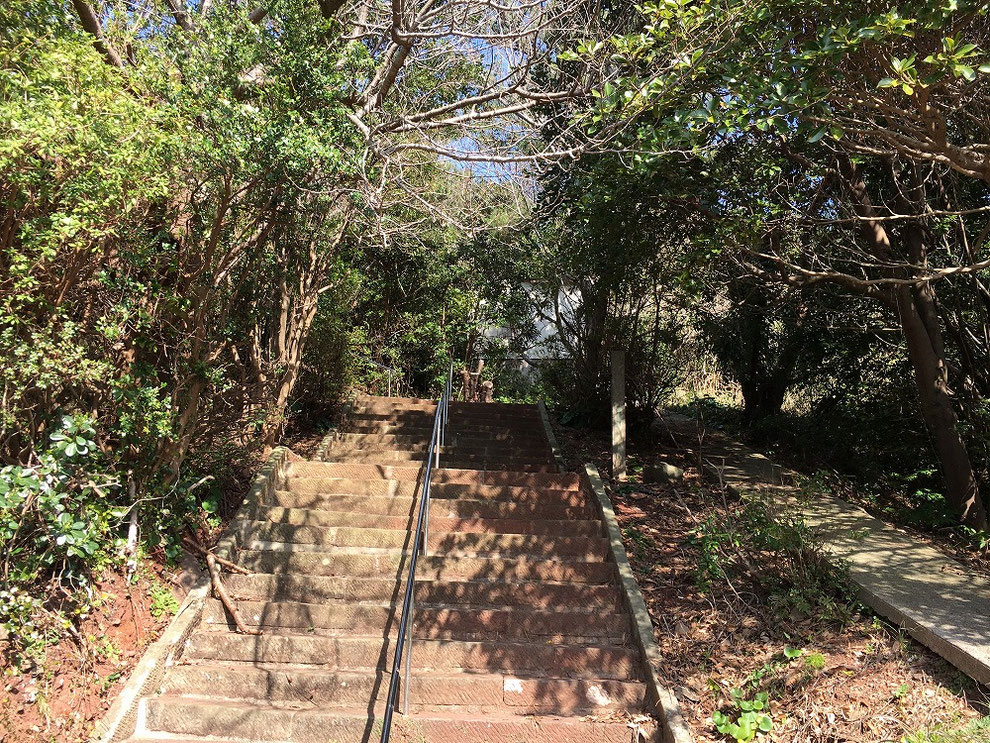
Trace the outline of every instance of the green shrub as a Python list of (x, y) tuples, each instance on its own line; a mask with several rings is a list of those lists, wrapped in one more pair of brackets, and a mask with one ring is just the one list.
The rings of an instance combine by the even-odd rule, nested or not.
[(710, 516), (694, 530), (689, 540), (699, 551), (697, 581), (703, 589), (719, 582), (744, 578), (760, 589), (770, 605), (783, 617), (793, 614), (812, 615), (841, 622), (848, 620), (855, 605), (855, 592), (843, 567), (836, 566), (819, 541), (802, 520), (783, 511), (777, 506), (757, 495), (744, 495), (738, 507)]

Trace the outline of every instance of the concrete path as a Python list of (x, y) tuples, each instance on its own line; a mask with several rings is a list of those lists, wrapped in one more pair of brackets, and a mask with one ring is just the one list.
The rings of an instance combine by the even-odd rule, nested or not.
[[(850, 576), (860, 589), (860, 599), (878, 613), (898, 625), (976, 681), (990, 685), (990, 581), (910, 535), (875, 518), (862, 509), (832, 495), (817, 492), (810, 498), (796, 487), (798, 473), (779, 466), (752, 449), (708, 431), (701, 447), (706, 472), (736, 491), (770, 491), (800, 513), (808, 524), (821, 534), (834, 555), (848, 563)], [(663, 417), (672, 435), (684, 448), (697, 451), (699, 436), (696, 422), (683, 416), (668, 414)]]

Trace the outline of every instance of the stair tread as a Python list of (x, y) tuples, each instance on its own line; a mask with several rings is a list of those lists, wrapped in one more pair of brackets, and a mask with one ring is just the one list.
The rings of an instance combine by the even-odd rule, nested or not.
[[(600, 564), (606, 562), (602, 556), (592, 557), (584, 557), (580, 555), (547, 555), (535, 553), (513, 553), (504, 555), (495, 551), (446, 550), (441, 553), (432, 552), (421, 556), (419, 562), (436, 562), (466, 558), (471, 558), (530, 564), (536, 563), (571, 564)], [(411, 548), (387, 547), (369, 547), (338, 545), (311, 545), (317, 549), (299, 549), (309, 546), (283, 542), (271, 542), (272, 548), (254, 549), (250, 547), (242, 550), (242, 554), (259, 553), (313, 555), (345, 555), (394, 556), (406, 556), (411, 554)]]

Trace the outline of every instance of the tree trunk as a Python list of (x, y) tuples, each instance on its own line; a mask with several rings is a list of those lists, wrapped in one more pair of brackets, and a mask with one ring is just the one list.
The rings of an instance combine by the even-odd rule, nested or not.
[[(931, 436), (943, 477), (946, 501), (966, 525), (983, 531), (987, 526), (987, 513), (979, 493), (976, 476), (965, 444), (957, 428), (958, 421), (948, 381), (947, 365), (935, 307), (933, 287), (925, 284), (912, 285), (902, 284), (879, 297), (896, 308), (914, 374), (922, 416)], [(840, 158), (840, 169), (850, 193), (854, 211), (863, 219), (861, 229), (873, 255), (881, 261), (890, 264), (896, 257), (891, 248), (890, 235), (878, 220), (863, 177), (848, 158)], [(924, 232), (921, 223), (907, 223), (902, 234), (905, 252), (913, 265), (921, 265), (925, 258)], [(902, 209), (910, 206), (902, 201)]]
[(940, 463), (946, 491), (945, 499), (967, 525), (980, 530), (987, 528), (987, 516), (967, 449), (957, 429), (958, 419), (952, 403), (952, 395), (945, 378), (945, 360), (928, 331), (918, 310), (917, 301), (910, 287), (904, 286), (897, 289), (897, 303), (901, 326), (914, 372), (922, 415), (929, 430)]
[(756, 422), (765, 418), (778, 415), (781, 411), (788, 384), (786, 378), (779, 376), (763, 377), (746, 380), (740, 383), (744, 405), (743, 418), (748, 423)]

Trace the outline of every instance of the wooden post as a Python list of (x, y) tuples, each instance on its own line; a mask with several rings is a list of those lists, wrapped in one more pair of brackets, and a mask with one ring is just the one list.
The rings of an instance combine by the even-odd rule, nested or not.
[(626, 480), (626, 413), (625, 390), (625, 352), (621, 350), (614, 350), (610, 352), (611, 372), (611, 409), (612, 431), (612, 475), (615, 480)]

